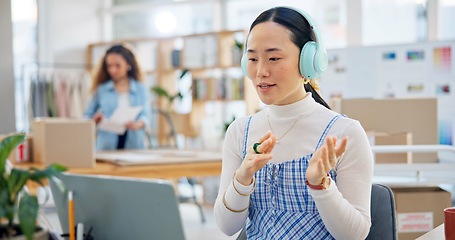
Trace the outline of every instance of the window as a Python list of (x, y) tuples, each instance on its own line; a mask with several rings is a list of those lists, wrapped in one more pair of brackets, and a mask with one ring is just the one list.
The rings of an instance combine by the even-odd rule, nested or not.
[(451, 40), (455, 39), (455, 32), (453, 26), (454, 21), (455, 23), (455, 0), (439, 0), (439, 7), (438, 11), (439, 15), (438, 20), (438, 33), (439, 31), (438, 38), (440, 40)]
[(379, 1), (363, 0), (362, 5), (362, 41), (363, 45), (381, 45), (414, 42), (418, 41), (418, 27), (423, 25), (418, 24), (418, 19), (419, 5), (413, 0), (383, 0)]
[(116, 39), (151, 37), (151, 38), (158, 37), (185, 35), (213, 31), (214, 27), (213, 23), (215, 4), (208, 2), (203, 2), (199, 3), (194, 3), (167, 5), (161, 5), (153, 7), (143, 7), (133, 8), (129, 11), (114, 14), (114, 35)]
[(13, 45), (14, 65), (15, 83), (16, 123), (16, 127), (17, 131), (28, 131), (28, 122), (26, 121), (28, 112), (26, 103), (28, 94), (24, 91), (28, 88), (24, 87), (29, 83), (25, 79), (29, 80), (24, 76), (24, 69), (37, 61), (37, 52), (38, 48), (37, 37), (37, 4), (36, 0), (17, 0), (11, 1), (13, 28)]
[[(302, 1), (282, 0), (279, 5), (295, 7), (301, 9), (311, 15), (315, 22), (319, 25), (321, 34), (326, 48), (338, 48), (346, 46), (346, 5), (345, 1), (332, 0), (318, 1)], [(227, 2), (225, 10), (226, 18), (226, 28), (230, 30), (244, 29), (247, 30), (256, 17), (263, 11), (277, 5), (275, 1), (258, 1), (252, 0), (248, 1), (242, 0), (231, 0)]]

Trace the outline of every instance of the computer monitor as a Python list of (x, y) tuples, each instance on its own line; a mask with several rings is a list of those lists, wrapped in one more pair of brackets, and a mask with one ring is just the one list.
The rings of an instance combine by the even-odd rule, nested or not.
[[(64, 184), (67, 190), (73, 190), (75, 224), (83, 222), (85, 234), (91, 226), (93, 228), (91, 234), (96, 239), (122, 240), (129, 239), (141, 240), (156, 239), (169, 239), (178, 240), (185, 239), (176, 196), (173, 187), (168, 181), (160, 180), (90, 175), (81, 175), (65, 173), (57, 176)], [(53, 196), (63, 233), (68, 233), (68, 194), (60, 190), (56, 183), (49, 181), (50, 188)]]

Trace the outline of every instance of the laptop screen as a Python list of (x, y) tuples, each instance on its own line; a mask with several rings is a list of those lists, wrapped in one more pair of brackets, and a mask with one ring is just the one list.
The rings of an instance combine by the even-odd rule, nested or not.
[[(68, 190), (73, 190), (75, 224), (83, 223), (85, 233), (92, 227), (91, 235), (96, 239), (122, 240), (127, 239), (171, 239), (176, 240), (185, 239), (176, 196), (172, 185), (167, 181), (163, 180), (141, 179), (133, 178), (70, 174), (66, 173), (58, 176)], [(61, 191), (53, 181), (49, 181), (50, 186), (63, 232), (68, 234), (68, 194)]]

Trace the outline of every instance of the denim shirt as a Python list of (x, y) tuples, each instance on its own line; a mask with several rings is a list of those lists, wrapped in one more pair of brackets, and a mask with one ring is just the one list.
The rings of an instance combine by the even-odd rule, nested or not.
[[(141, 106), (142, 109), (135, 121), (141, 120), (145, 123), (145, 127), (137, 130), (128, 130), (128, 132), (125, 143), (125, 149), (144, 149), (145, 129), (150, 128), (151, 122), (150, 97), (149, 93), (143, 84), (137, 81), (130, 79), (129, 82), (130, 86), (129, 95), (130, 106)], [(117, 107), (119, 99), (119, 95), (115, 89), (113, 80), (109, 80), (99, 86), (91, 98), (84, 113), (84, 118), (91, 119), (97, 112), (101, 112), (105, 118), (110, 118)], [(99, 150), (113, 150), (117, 148), (118, 138), (118, 134), (113, 132), (106, 131), (99, 129), (97, 130), (96, 149)]]

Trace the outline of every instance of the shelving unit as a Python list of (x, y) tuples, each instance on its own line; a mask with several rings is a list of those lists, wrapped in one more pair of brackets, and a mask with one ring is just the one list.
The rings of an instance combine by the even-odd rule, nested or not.
[[(246, 35), (245, 30), (235, 30), (233, 31), (223, 31), (164, 38), (144, 39), (126, 39), (109, 42), (104, 42), (89, 44), (87, 48), (87, 61), (89, 66), (96, 66), (107, 49), (115, 43), (127, 43), (132, 45), (145, 74), (146, 74), (146, 87), (160, 86), (172, 94), (177, 93), (181, 84), (179, 77), (183, 70), (189, 70), (184, 79), (191, 82), (185, 85), (191, 86), (183, 94), (187, 97), (191, 97), (191, 105), (180, 118), (176, 127), (177, 132), (193, 138), (199, 134), (199, 125), (205, 116), (206, 104), (210, 102), (220, 102), (224, 104), (228, 104), (233, 101), (241, 101), (246, 105), (244, 114), (253, 114), (260, 105), (254, 89), (248, 80), (243, 75), (240, 65), (241, 50), (234, 48), (236, 41), (243, 42)], [(167, 100), (154, 97), (152, 101), (152, 105), (159, 108), (165, 109), (167, 105)], [(158, 124), (162, 124), (161, 119)]]
[[(435, 163), (401, 163), (379, 164), (375, 164), (374, 171), (374, 177), (373, 181), (378, 183), (391, 184), (408, 185), (412, 186), (419, 185), (431, 185), (448, 184), (455, 185), (455, 176), (452, 171), (455, 171), (455, 161), (448, 161), (440, 162), (442, 161)], [(455, 152), (455, 147), (447, 145), (377, 145), (372, 147), (372, 151), (375, 153), (390, 153), (413, 152), (419, 153), (440, 152), (444, 151)]]

